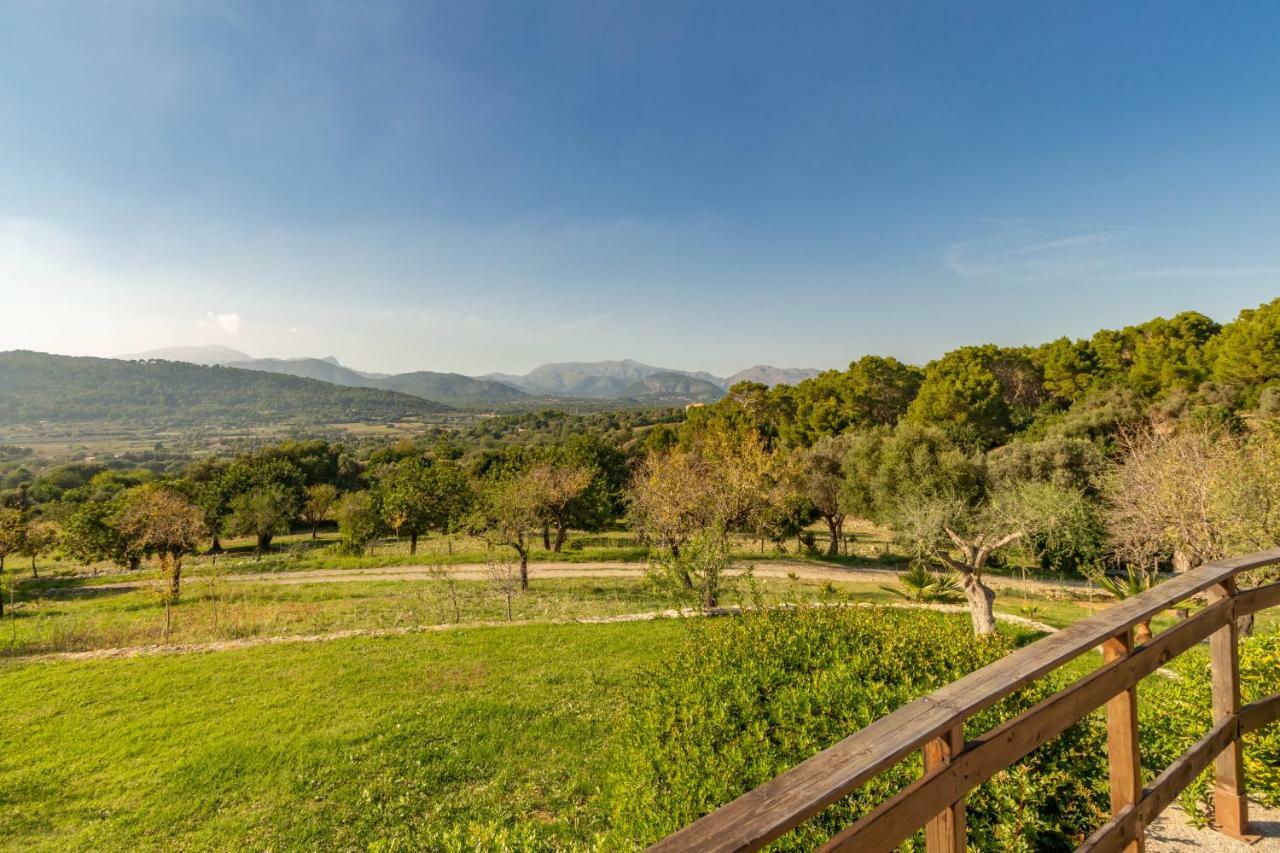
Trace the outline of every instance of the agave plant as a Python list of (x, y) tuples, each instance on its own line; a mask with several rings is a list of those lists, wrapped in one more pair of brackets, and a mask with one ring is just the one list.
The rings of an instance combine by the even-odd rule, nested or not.
[[(1090, 575), (1091, 580), (1117, 600), (1123, 600), (1140, 594), (1152, 588), (1162, 580), (1157, 572), (1130, 565), (1126, 567), (1126, 574), (1122, 576), (1113, 576), (1100, 571)], [(1150, 619), (1135, 625), (1135, 643), (1142, 644), (1150, 640), (1152, 636)]]
[(897, 586), (882, 586), (883, 589), (910, 601), (922, 603), (952, 603), (960, 600), (962, 596), (959, 584), (953, 577), (930, 571), (923, 562), (915, 561), (910, 566), (908, 570), (899, 575)]

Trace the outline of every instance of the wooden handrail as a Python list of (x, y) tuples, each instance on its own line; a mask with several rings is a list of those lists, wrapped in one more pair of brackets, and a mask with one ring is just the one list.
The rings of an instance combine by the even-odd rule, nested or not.
[[(1131, 742), (1116, 750), (1116, 738), (1137, 736), (1111, 721), (1129, 707), (1109, 705), (1109, 732), (1113, 763), (1123, 753), (1134, 766), (1113, 767), (1113, 819), (1080, 849), (1141, 850), (1141, 831), (1200, 771), (1183, 780), (1204, 754), (1224, 772), (1224, 756), (1238, 764), (1240, 734), (1280, 717), (1280, 694), (1240, 709), (1235, 624), (1238, 617), (1280, 604), (1280, 583), (1237, 592), (1233, 579), (1242, 572), (1280, 563), (1280, 548), (1202, 565), (1042, 639), (902, 707), (654, 845), (652, 851), (746, 851), (759, 849), (919, 750), (927, 755), (924, 775), (832, 839), (824, 849), (889, 850), (928, 824), (927, 843), (931, 853), (963, 849), (963, 798), (970, 791), (1096, 709), (1133, 692), (1141, 679), (1206, 638), (1212, 640), (1216, 728), (1142, 792), (1135, 787), (1140, 776)], [(1094, 672), (968, 744), (955, 734), (974, 715), (1086, 652), (1111, 644), (1106, 663)], [(1204, 591), (1214, 599), (1210, 606), (1134, 649), (1124, 642), (1134, 626)], [(1219, 780), (1216, 801), (1227, 814), (1228, 834), (1247, 835), (1242, 778)], [(1117, 776), (1131, 786), (1128, 801), (1117, 799)]]

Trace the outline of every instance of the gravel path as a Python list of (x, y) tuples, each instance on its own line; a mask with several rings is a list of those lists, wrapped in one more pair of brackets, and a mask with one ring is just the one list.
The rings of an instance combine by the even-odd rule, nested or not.
[(1197, 829), (1191, 825), (1185, 814), (1176, 806), (1169, 808), (1148, 828), (1146, 849), (1151, 853), (1190, 853), (1194, 851), (1206, 851), (1210, 853), (1231, 853), (1253, 851), (1260, 853), (1280, 851), (1280, 811), (1264, 808), (1255, 803), (1250, 803), (1251, 829), (1262, 837), (1262, 841), (1249, 845), (1207, 828)]

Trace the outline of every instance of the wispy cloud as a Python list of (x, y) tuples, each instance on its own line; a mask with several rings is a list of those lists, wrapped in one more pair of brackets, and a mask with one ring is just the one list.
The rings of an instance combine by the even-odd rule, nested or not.
[(1041, 242), (1009, 250), (1003, 254), (1007, 256), (1014, 256), (1031, 254), (1055, 250), (1082, 245), (1102, 243), (1114, 239), (1114, 235), (1105, 233), (1091, 233)]
[(976, 217), (950, 220), (954, 222), (976, 224), (991, 224), (1013, 226), (1055, 227), (1079, 229), (1113, 231), (1133, 231), (1234, 238), (1248, 236), (1240, 234), (1205, 230), (1172, 228), (1124, 224), (1088, 223), (1077, 222), (1010, 218), (990, 218)]
[(1025, 234), (1020, 241), (1013, 235), (1005, 234), (986, 239), (951, 243), (943, 254), (943, 263), (951, 272), (963, 278), (1015, 282), (1033, 282), (1073, 277), (1095, 276), (1109, 269), (1112, 263), (1110, 256), (1096, 251), (1096, 247), (1110, 239), (1108, 234), (1091, 234), (1027, 243)]
[(1108, 276), (1107, 280), (1116, 282), (1131, 281), (1144, 281), (1182, 279), (1235, 279), (1280, 276), (1280, 266), (1263, 266), (1257, 267), (1223, 268), (1179, 268), (1140, 270)]
[(552, 328), (550, 331), (555, 334), (560, 334), (578, 330), (614, 319), (615, 314), (609, 313), (591, 316), (572, 321)]

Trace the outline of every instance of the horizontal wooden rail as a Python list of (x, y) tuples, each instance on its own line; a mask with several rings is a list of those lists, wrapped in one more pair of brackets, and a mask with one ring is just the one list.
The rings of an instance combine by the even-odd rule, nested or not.
[[(967, 719), (1063, 665), (1195, 595), (1209, 591), (1215, 600), (1210, 606), (1005, 723), (929, 765), (923, 776), (828, 842), (827, 849), (889, 850), (960, 801), (975, 787), (1034, 750), (1195, 644), (1233, 629), (1236, 618), (1280, 603), (1280, 583), (1235, 594), (1233, 580), (1239, 573), (1280, 562), (1280, 548), (1269, 551), (1210, 563), (1182, 574), (1017, 651), (895, 711), (654, 845), (651, 850), (747, 851), (760, 849), (917, 751), (936, 746)], [(1232, 713), (1228, 745), (1237, 741), (1247, 719), (1255, 728), (1280, 716), (1280, 705), (1272, 698)], [(1166, 795), (1155, 787), (1114, 816), (1112, 823), (1131, 819), (1140, 832), (1149, 820), (1148, 812)], [(944, 831), (930, 832), (930, 849), (943, 849)]]
[(926, 817), (937, 813), (945, 804), (960, 797), (1058, 735), (1067, 728), (1155, 670), (1172, 658), (1203, 640), (1227, 621), (1230, 602), (1223, 602), (1163, 633), (1135, 654), (1115, 660), (975, 740), (942, 771), (917, 780), (836, 837), (824, 849), (837, 850), (890, 849), (910, 837), (918, 827), (910, 826), (914, 810), (923, 811)]
[(1236, 720), (1225, 720), (1215, 726), (1180, 757), (1160, 774), (1144, 792), (1142, 799), (1127, 808), (1098, 830), (1078, 849), (1094, 853), (1122, 850), (1127, 845), (1137, 840), (1146, 826), (1176, 799), (1177, 795), (1211, 764), (1216, 757), (1238, 736)]
[(1266, 586), (1241, 591), (1236, 596), (1236, 612), (1238, 616), (1248, 615), (1280, 604), (1280, 581)]

